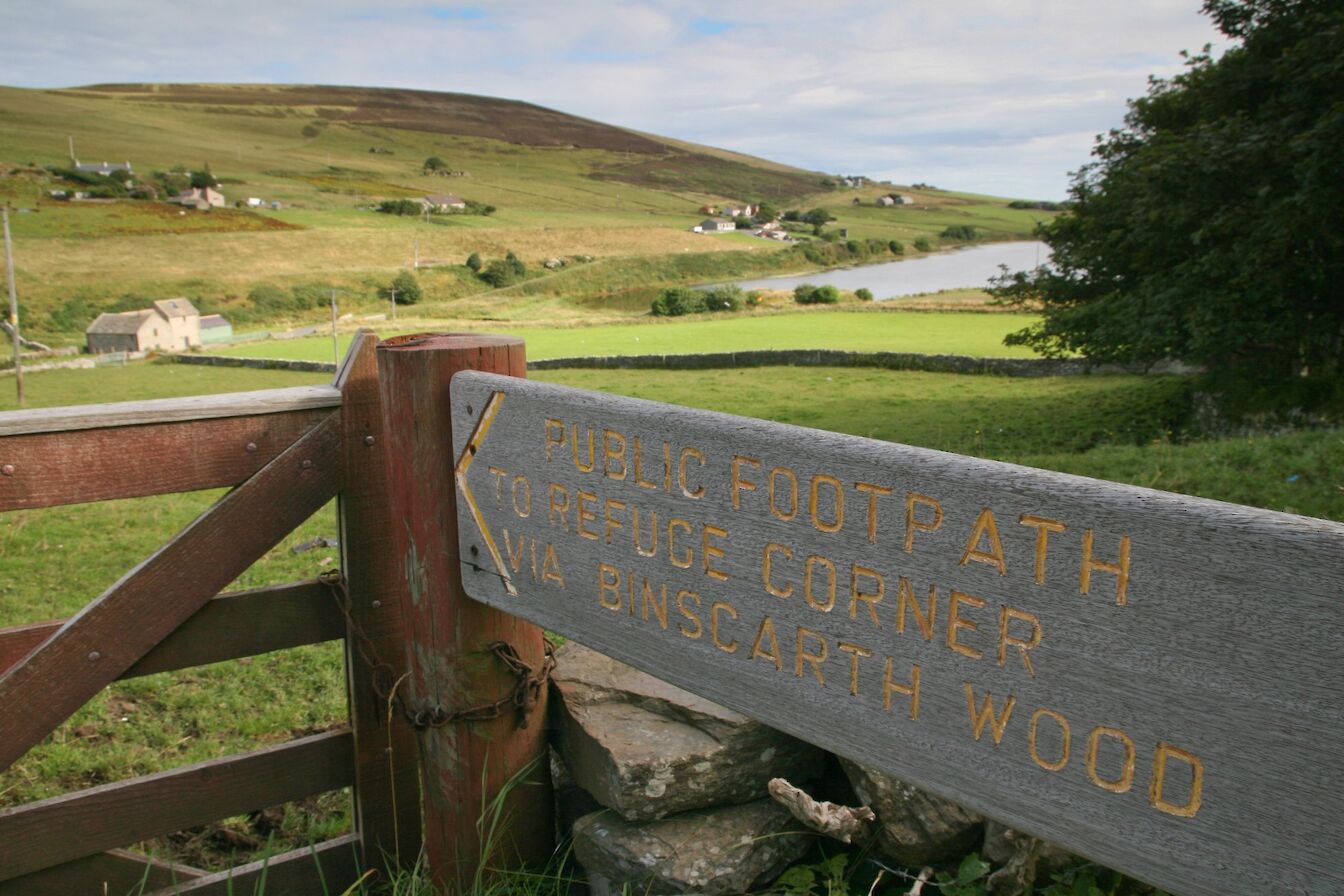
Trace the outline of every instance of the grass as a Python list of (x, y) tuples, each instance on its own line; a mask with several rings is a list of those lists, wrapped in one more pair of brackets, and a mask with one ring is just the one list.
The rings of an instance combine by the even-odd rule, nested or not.
[[(772, 349), (823, 348), (865, 352), (886, 351), (965, 355), (979, 357), (1033, 357), (1029, 349), (1002, 345), (1004, 335), (1034, 322), (1034, 316), (1013, 314), (964, 314), (953, 312), (921, 312), (901, 313), (880, 308), (842, 311), (822, 310), (769, 314), (712, 315), (686, 319), (648, 319), (640, 323), (566, 327), (511, 327), (494, 321), (488, 330), (524, 338), (529, 359), (603, 355), (674, 354)], [(329, 336), (247, 343), (210, 352), (235, 356), (331, 361), (332, 350)], [(397, 332), (424, 331), (425, 326), (402, 328)], [(352, 335), (342, 334), (343, 347)], [(380, 331), (390, 322), (378, 322)]]

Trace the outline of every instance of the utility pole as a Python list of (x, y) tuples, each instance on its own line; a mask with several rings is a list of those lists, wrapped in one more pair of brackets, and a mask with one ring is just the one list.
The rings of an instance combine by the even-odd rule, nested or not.
[(337, 315), (336, 290), (333, 288), (331, 292), (331, 327), (333, 346), (333, 354), (334, 362), (339, 366), (340, 361), (337, 334)]
[(3, 230), (6, 264), (6, 272), (9, 306), (9, 322), (13, 343), (13, 355), (17, 395), (17, 405), (21, 408), (25, 406), (25, 399), (22, 368), (20, 331), (11, 236), (9, 224), (8, 205), (0, 209), (0, 216), (3, 220)]
[(68, 136), (69, 150), (69, 154), (72, 166), (73, 165), (77, 164), (77, 159), (75, 152), (74, 144), (72, 135)]
[(391, 298), (391, 318), (394, 322), (396, 319), (396, 293), (397, 291), (395, 286), (390, 288)]
[(414, 254), (413, 257), (413, 269), (418, 271), (418, 234), (416, 234), (414, 238), (413, 249)]

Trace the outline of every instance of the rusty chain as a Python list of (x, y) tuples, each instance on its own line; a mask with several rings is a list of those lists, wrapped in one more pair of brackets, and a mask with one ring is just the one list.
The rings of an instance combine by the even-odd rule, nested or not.
[(496, 641), (486, 647), (513, 673), (515, 683), (510, 693), (493, 702), (451, 711), (437, 704), (418, 709), (409, 705), (398, 689), (395, 669), (380, 657), (373, 641), (354, 620), (350, 610), (350, 597), (345, 580), (340, 570), (331, 570), (318, 576), (318, 582), (326, 587), (339, 607), (361, 658), (371, 671), (371, 684), (375, 693), (383, 703), (394, 705), (406, 721), (420, 731), (460, 722), (486, 721), (500, 717), (510, 705), (517, 711), (517, 726), (524, 729), (528, 727), (529, 715), (535, 707), (555, 665), (553, 651), (548, 642), (545, 647), (545, 658), (540, 668), (535, 670), (521, 658), (514, 646), (505, 641)]

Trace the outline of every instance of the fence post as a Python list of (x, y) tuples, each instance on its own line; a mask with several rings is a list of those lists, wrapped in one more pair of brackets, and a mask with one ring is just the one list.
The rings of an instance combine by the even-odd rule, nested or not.
[[(538, 670), (544, 658), (543, 634), (538, 627), (470, 600), (462, 590), (448, 386), (453, 373), (466, 369), (525, 376), (524, 342), (516, 338), (469, 334), (431, 334), (395, 338), (378, 345), (378, 369), (385, 421), (392, 528), (390, 543), (403, 609), (409, 677), (403, 689), (408, 705), (424, 711), (439, 707), (448, 712), (493, 703), (511, 692), (517, 679), (488, 645), (501, 640), (512, 645), (525, 663)], [(433, 726), (419, 732), (426, 860), (439, 886), (461, 891), (487, 869), (541, 863), (549, 857), (554, 835), (546, 752), (544, 688), (542, 700), (521, 728), (517, 713), (509, 707), (496, 719)]]
[[(365, 869), (409, 868), (416, 863), (421, 847), (418, 762), (413, 731), (400, 714), (392, 712), (381, 692), (405, 671), (404, 631), (397, 580), (399, 569), (391, 550), (392, 523), (385, 458), (387, 449), (378, 382), (375, 334), (368, 330), (358, 331), (334, 382), (341, 392), (345, 481), (339, 498), (341, 566), (348, 586), (346, 663), (351, 722), (355, 743), (354, 821)], [(384, 662), (391, 668), (374, 669)]]

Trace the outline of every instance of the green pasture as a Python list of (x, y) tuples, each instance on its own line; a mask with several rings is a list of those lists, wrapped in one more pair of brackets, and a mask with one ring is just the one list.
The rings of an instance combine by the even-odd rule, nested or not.
[[(1030, 350), (1002, 345), (1005, 334), (1033, 323), (1034, 316), (1013, 314), (967, 314), (952, 312), (903, 312), (868, 309), (861, 311), (828, 311), (726, 316), (698, 316), (694, 319), (651, 319), (645, 323), (563, 327), (521, 327), (473, 324), (468, 328), (519, 336), (525, 340), (529, 359), (603, 355), (682, 354), (688, 353), (821, 348), (866, 352), (885, 351), (964, 355), (978, 357), (1034, 357)], [(234, 356), (330, 361), (333, 357), (330, 335), (284, 340), (269, 340), (225, 347), (210, 352)], [(374, 324), (384, 338), (394, 332), (388, 321)], [(344, 332), (340, 337), (343, 350), (353, 336)], [(395, 332), (415, 332), (415, 326), (396, 328)]]

